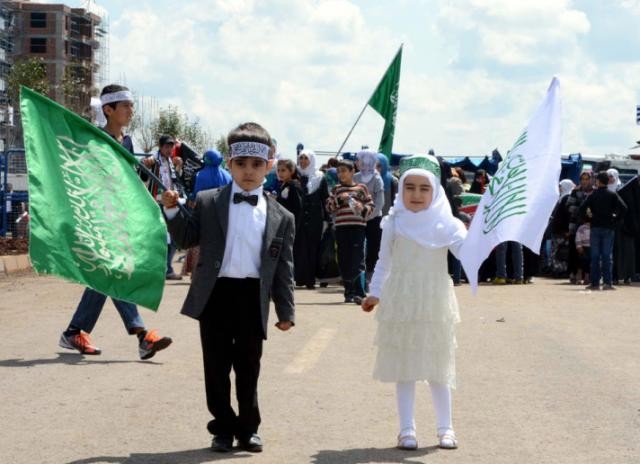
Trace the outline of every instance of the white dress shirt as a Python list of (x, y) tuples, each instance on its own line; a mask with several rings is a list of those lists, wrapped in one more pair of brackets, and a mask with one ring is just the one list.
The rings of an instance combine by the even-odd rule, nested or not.
[[(259, 278), (260, 274), (262, 245), (267, 216), (267, 201), (263, 194), (262, 186), (250, 192), (244, 191), (233, 181), (230, 199), (228, 221), (228, 228), (226, 234), (225, 250), (219, 276), (234, 278)], [(246, 202), (235, 204), (233, 198), (235, 193), (241, 193), (249, 195), (258, 195), (258, 203), (255, 207)]]

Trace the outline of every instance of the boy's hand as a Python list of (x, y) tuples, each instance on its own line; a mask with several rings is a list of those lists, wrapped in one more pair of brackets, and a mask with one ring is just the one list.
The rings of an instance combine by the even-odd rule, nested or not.
[(368, 312), (372, 311), (374, 308), (379, 302), (379, 298), (371, 296), (367, 296), (363, 301), (361, 306), (363, 310), (363, 311)]
[(153, 156), (148, 156), (143, 159), (142, 162), (147, 168), (151, 167), (155, 164), (155, 160)]
[(181, 170), (183, 166), (183, 162), (182, 158), (178, 157), (174, 157), (176, 158), (173, 158), (173, 161), (175, 169), (180, 170)]
[(162, 193), (161, 201), (163, 206), (168, 209), (171, 208), (176, 207), (178, 203), (179, 196), (178, 192), (171, 190), (167, 190)]
[(294, 324), (290, 321), (280, 321), (276, 323), (275, 326), (282, 331), (286, 331), (290, 329), (293, 325)]

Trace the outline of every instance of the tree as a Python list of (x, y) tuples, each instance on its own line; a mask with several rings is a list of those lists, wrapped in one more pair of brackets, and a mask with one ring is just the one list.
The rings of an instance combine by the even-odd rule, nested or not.
[(19, 96), (20, 86), (25, 86), (30, 88), (35, 91), (47, 95), (50, 88), (47, 78), (45, 64), (41, 58), (32, 57), (28, 59), (15, 62), (12, 66), (7, 77), (7, 84), (10, 101), (15, 108), (19, 107)]
[(218, 151), (226, 158), (228, 154), (229, 150), (229, 149), (226, 136), (222, 135), (221, 135), (216, 139), (215, 144), (215, 146)]
[(12, 66), (7, 75), (7, 88), (9, 100), (9, 105), (13, 107), (14, 121), (14, 125), (6, 129), (7, 147), (23, 146), (19, 99), (20, 91), (20, 87), (24, 86), (42, 94), (47, 95), (49, 91), (50, 87), (46, 74), (46, 68), (41, 58), (32, 57), (26, 60), (16, 61)]
[(60, 86), (63, 96), (64, 101), (60, 103), (70, 110), (90, 120), (91, 119), (90, 110), (90, 106), (87, 101), (88, 97), (84, 89), (84, 85), (87, 79), (87, 70), (77, 63), (70, 62), (65, 66), (63, 75)]
[(136, 145), (141, 147), (144, 153), (150, 153), (152, 149), (156, 146), (158, 139), (155, 130), (155, 122), (157, 118), (158, 111), (157, 106), (157, 98), (140, 96), (142, 97), (136, 97), (134, 116), (129, 127), (129, 131), (135, 139)]

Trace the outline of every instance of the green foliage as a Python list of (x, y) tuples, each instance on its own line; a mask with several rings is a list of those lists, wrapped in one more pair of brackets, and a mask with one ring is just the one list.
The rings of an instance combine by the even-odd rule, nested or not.
[(227, 139), (225, 135), (221, 135), (216, 139), (215, 144), (215, 146), (218, 151), (226, 158), (228, 154), (229, 150), (228, 144), (227, 143)]
[(198, 153), (202, 153), (213, 144), (213, 139), (210, 133), (202, 127), (198, 119), (191, 121), (186, 114), (182, 113), (177, 106), (170, 105), (166, 108), (160, 109), (158, 117), (151, 122), (152, 132), (154, 133), (156, 144), (161, 135), (168, 135), (186, 142), (190, 146)]
[(15, 107), (18, 108), (20, 86), (25, 86), (33, 90), (42, 94), (47, 95), (49, 90), (49, 83), (47, 79), (45, 66), (41, 58), (32, 57), (26, 60), (18, 61), (13, 64), (7, 76), (7, 86), (10, 100)]

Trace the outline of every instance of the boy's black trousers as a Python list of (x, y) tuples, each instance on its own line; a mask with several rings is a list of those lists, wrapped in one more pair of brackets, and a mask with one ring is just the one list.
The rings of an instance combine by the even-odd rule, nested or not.
[[(263, 341), (260, 302), (260, 280), (251, 278), (239, 279), (221, 277), (217, 280), (206, 308), (200, 318), (200, 329), (203, 357), (207, 403), (208, 408), (214, 419), (208, 423), (208, 431), (214, 435), (235, 436), (239, 439), (246, 440), (257, 431), (261, 421), (258, 403), (257, 389)], [(238, 409), (237, 414), (231, 406), (231, 388), (230, 375), (232, 367), (235, 374), (236, 394)]]
[(364, 245), (365, 239), (365, 226), (349, 225), (335, 227), (335, 232), (337, 248), (338, 263), (345, 290), (344, 291), (345, 297), (352, 297), (356, 296), (365, 297), (364, 281), (365, 261)]

